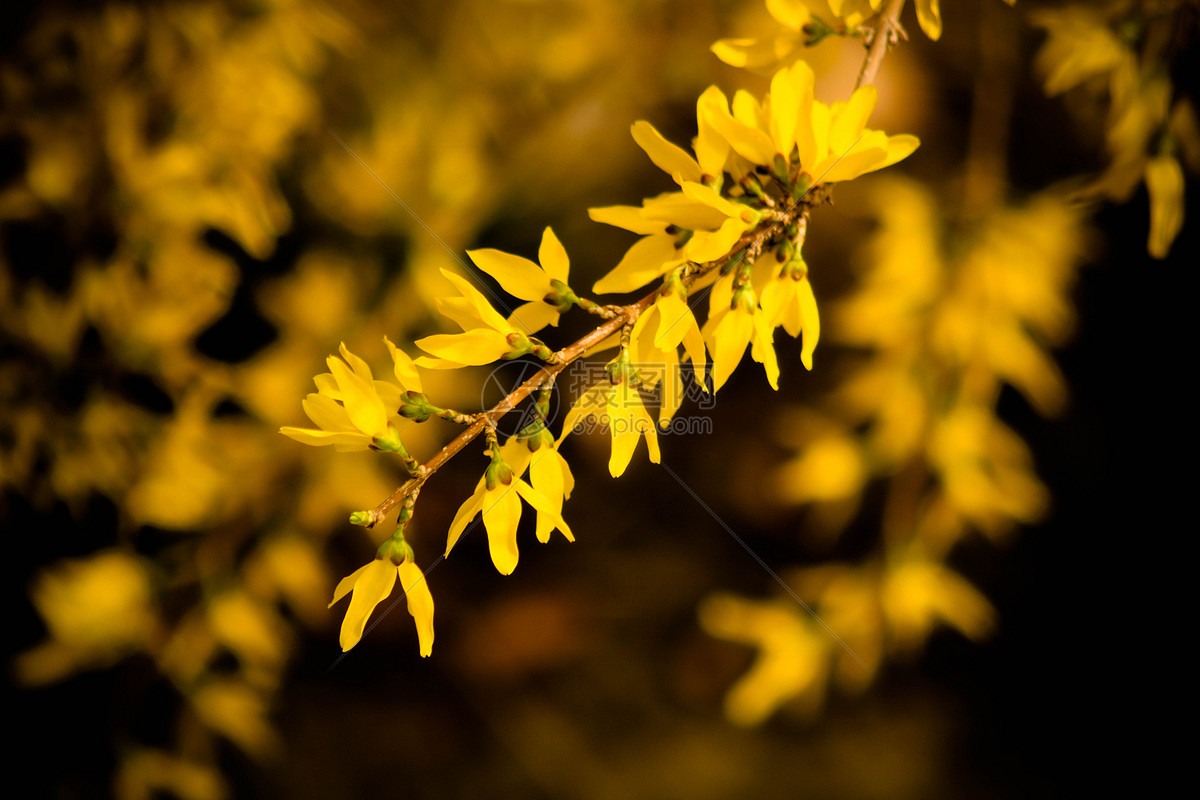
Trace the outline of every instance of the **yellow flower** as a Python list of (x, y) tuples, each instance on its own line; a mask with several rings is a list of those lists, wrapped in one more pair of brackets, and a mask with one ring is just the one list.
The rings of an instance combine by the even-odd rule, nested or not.
[(807, 266), (798, 255), (796, 261), (785, 265), (780, 274), (770, 281), (762, 291), (760, 305), (767, 324), (772, 329), (781, 326), (794, 338), (803, 334), (801, 360), (807, 369), (812, 369), (812, 358), (820, 333), (820, 321), (814, 294), (808, 278)]
[[(574, 477), (566, 460), (560, 454), (549, 431), (539, 423), (537, 431), (523, 432), (519, 437), (505, 443), (502, 452), (514, 475), (521, 476), (528, 469), (532, 488), (546, 498), (555, 513), (551, 514), (538, 510), (537, 516), (536, 535), (540, 542), (547, 543), (561, 516), (561, 512), (564, 500), (568, 499), (574, 487)], [(572, 535), (564, 528), (564, 536), (573, 541)]]
[(1043, 76), (1045, 93), (1052, 96), (1062, 93), (1095, 77), (1109, 74), (1131, 55), (1114, 31), (1109, 28), (1106, 16), (1101, 10), (1081, 5), (1073, 5), (1058, 9), (1040, 9), (1030, 14), (1032, 23), (1045, 29), (1049, 36), (1036, 57), (1036, 66)]
[(863, 86), (855, 91), (849, 101), (829, 106), (813, 98), (814, 73), (807, 63), (799, 61), (790, 67), (779, 70), (773, 77), (769, 93), (761, 103), (742, 89), (735, 96), (731, 109), (716, 104), (708, 107), (709, 121), (726, 139), (734, 151), (751, 163), (776, 172), (776, 156), (782, 156), (790, 177), (796, 169), (807, 176), (808, 186), (845, 181), (896, 163), (911, 154), (920, 143), (915, 136), (907, 135), (888, 136), (881, 131), (867, 129), (865, 125), (876, 105), (877, 91), (873, 86)]
[(827, 24), (839, 19), (846, 28), (858, 27), (879, 8), (883, 0), (766, 0), (766, 7), (773, 17), (783, 28), (769, 39), (722, 39), (712, 45), (712, 51), (723, 61), (731, 66), (755, 69), (772, 67), (789, 62), (800, 56), (814, 38), (811, 32), (804, 30), (814, 16)]
[(327, 360), (330, 371), (313, 378), (319, 393), (309, 393), (301, 404), (305, 412), (319, 429), (284, 427), (279, 432), (297, 441), (314, 446), (332, 445), (339, 451), (355, 451), (373, 449), (391, 452), (401, 452), (403, 447), (398, 432), (399, 417), (395, 417), (401, 393), (406, 390), (420, 391), (420, 381), (410, 358), (385, 338), (395, 364), (395, 374), (402, 385), (398, 387), (388, 382), (374, 380), (369, 366), (342, 344), (339, 350), (344, 360), (331, 356)]
[(889, 566), (883, 583), (880, 600), (890, 633), (899, 648), (909, 649), (927, 639), (937, 623), (946, 623), (971, 639), (978, 640), (988, 635), (994, 625), (994, 611), (986, 599), (966, 580), (943, 564), (917, 556), (910, 556)]
[(605, 381), (597, 384), (580, 396), (566, 416), (559, 442), (589, 417), (595, 417), (600, 424), (608, 427), (611, 438), (609, 469), (612, 477), (620, 477), (627, 468), (640, 439), (645, 437), (651, 463), (660, 463), (661, 457), (655, 426), (645, 409), (637, 386), (633, 385), (630, 376), (626, 375), (616, 385)]
[(496, 280), (506, 292), (528, 302), (514, 310), (512, 318), (524, 326), (527, 333), (536, 333), (548, 324), (557, 326), (559, 315), (567, 309), (559, 300), (550, 300), (560, 297), (568, 282), (569, 260), (565, 250), (551, 228), (547, 227), (544, 231), (539, 251), (540, 266), (524, 258), (493, 249), (487, 249), (468, 251), (468, 255), (477, 266)]
[(448, 369), (489, 364), (501, 359), (514, 358), (534, 351), (538, 344), (527, 336), (532, 330), (520, 331), (518, 327), (525, 327), (515, 315), (505, 318), (496, 311), (484, 296), (467, 281), (447, 270), (441, 269), (442, 275), (460, 291), (458, 298), (439, 298), (436, 303), (438, 310), (460, 326), (464, 332), (457, 334), (437, 334), (415, 341), (418, 347), (438, 358), (420, 357), (415, 362), (418, 366), (437, 369)]
[(1149, 160), (1145, 172), (1145, 180), (1150, 200), (1150, 232), (1147, 246), (1150, 256), (1159, 259), (1166, 258), (1172, 244), (1182, 227), (1184, 216), (1184, 176), (1179, 161), (1170, 156), (1162, 155)]
[(336, 587), (330, 607), (351, 592), (351, 600), (341, 627), (340, 642), (343, 651), (348, 651), (361, 640), (367, 620), (377, 605), (389, 596), (398, 578), (407, 599), (407, 609), (416, 622), (421, 656), (426, 657), (431, 655), (434, 638), (433, 618), (434, 612), (433, 599), (422, 571), (410, 557), (396, 565), (391, 559), (381, 556), (342, 579)]
[[(588, 209), (591, 220), (615, 226), (644, 236), (626, 252), (622, 260), (605, 276), (594, 283), (593, 290), (598, 293), (622, 293), (634, 291), (687, 261), (686, 246), (689, 238), (671, 222), (658, 218), (664, 215), (661, 207), (687, 200), (679, 193), (669, 193), (645, 200), (642, 207), (630, 206), (614, 206)], [(712, 214), (712, 220), (718, 227), (721, 221)]]
[(716, 283), (711, 294), (709, 315), (702, 331), (712, 357), (713, 392), (720, 389), (740, 362), (747, 346), (751, 345), (752, 358), (763, 365), (772, 388), (778, 390), (779, 368), (773, 346), (773, 330), (768, 323), (765, 314), (758, 309), (753, 288), (748, 279), (742, 287), (734, 288), (735, 272), (730, 272)]
[(656, 303), (640, 315), (630, 334), (629, 359), (640, 387), (649, 391), (660, 387), (658, 426), (665, 429), (682, 403), (685, 392), (677, 347), (682, 342), (691, 361), (697, 384), (707, 393), (706, 372), (707, 364), (705, 344), (695, 319), (687, 305), (683, 287), (676, 276), (670, 275)]
[(728, 718), (737, 724), (748, 726), (761, 724), (787, 702), (802, 699), (810, 710), (818, 707), (823, 699), (828, 675), (832, 638), (807, 617), (797, 605), (783, 601), (755, 601), (723, 594), (707, 598), (699, 608), (700, 623), (710, 635), (754, 647), (757, 652), (752, 666), (730, 691), (725, 701), (725, 711)]
[[(574, 481), (563, 461), (561, 465), (565, 471), (558, 482), (564, 487), (556, 503), (519, 477), (531, 460), (526, 443), (514, 437), (492, 454), (492, 463), (478, 483), (474, 492), (459, 508), (450, 526), (446, 549), (447, 556), (476, 514), (481, 513), (488, 537), (490, 554), (494, 565), (501, 574), (510, 575), (517, 565), (519, 556), (516, 537), (522, 510), (521, 503), (522, 498), (538, 511), (539, 540), (548, 541), (549, 533), (557, 527), (569, 541), (574, 541), (573, 533), (561, 515), (562, 498), (569, 493)], [(540, 482), (551, 471), (539, 469), (537, 478)], [(545, 485), (555, 485), (551, 477)]]
[(680, 185), (686, 182), (707, 183), (721, 178), (729, 150), (729, 145), (711, 124), (706, 109), (711, 105), (729, 104), (724, 95), (716, 86), (709, 86), (697, 101), (697, 116), (698, 134), (694, 142), (695, 159), (681, 148), (665, 139), (651, 123), (644, 121), (636, 121), (630, 129), (635, 141), (646, 153), (654, 164), (667, 173)]
[(158, 626), (154, 611), (154, 598), (150, 570), (141, 559), (122, 551), (110, 550), (97, 553), (85, 559), (58, 562), (39, 575), (30, 591), (32, 601), (45, 622), (50, 638), (17, 658), (14, 667), (16, 679), (22, 684), (37, 685), (55, 682), (79, 670), (110, 665), (126, 655), (141, 649), (151, 641)]

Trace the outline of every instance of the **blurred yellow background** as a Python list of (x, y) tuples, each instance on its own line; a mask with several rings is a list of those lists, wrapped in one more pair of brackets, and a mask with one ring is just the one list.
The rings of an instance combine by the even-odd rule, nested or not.
[[(711, 434), (662, 437), (664, 471), (639, 457), (617, 482), (606, 472), (607, 437), (578, 438), (565, 448), (579, 485), (564, 511), (579, 541), (527, 547), (513, 576), (497, 576), (478, 533), (428, 576), (437, 604), (438, 647), (422, 660), (406, 613), (390, 613), (344, 658), (336, 645), (341, 609), (324, 609), (336, 581), (369, 559), (380, 536), (348, 525), (347, 514), (383, 500), (404, 477), (384, 456), (306, 448), (279, 435), (279, 426), (305, 424), (299, 402), (340, 342), (382, 369), (384, 335), (403, 345), (443, 329), (431, 306), (468, 248), (494, 247), (531, 257), (551, 224), (572, 256), (572, 279), (586, 289), (622, 257), (630, 235), (587, 220), (588, 207), (632, 203), (671, 187), (628, 136), (631, 122), (645, 118), (679, 144), (695, 135), (695, 99), (708, 84), (764, 92), (769, 78), (722, 64), (708, 49), (720, 37), (770, 35), (775, 23), (756, 0), (478, 0), (326, 3), (297, 1), (10, 3), (4, 12), (0, 89), (0, 523), (8, 543), (9, 707), (29, 759), (58, 754), (56, 768), (36, 778), (48, 797), (218, 797), (891, 798), (1056, 796), (1079, 765), (1058, 749), (1093, 701), (1075, 683), (1098, 589), (1093, 550), (1119, 514), (1096, 499), (1113, 497), (1136, 382), (1113, 371), (1134, 361), (1130, 308), (1150, 308), (1158, 294), (1127, 276), (1186, 265), (1197, 237), (1186, 225), (1165, 264), (1148, 259), (1146, 190), (1122, 206), (1080, 206), (1065, 199), (1077, 176), (1106, 168), (1103, 110), (1093, 95), (1047, 98), (1032, 59), (1044, 37), (1019, 3), (948, 2), (940, 42), (912, 34), (884, 63), (873, 127), (919, 135), (923, 146), (900, 167), (855, 182), (814, 213), (806, 255), (826, 326), (811, 374), (800, 365), (800, 342), (779, 337), (780, 392), (744, 364), (713, 404), (680, 413), (711, 422)], [(469, 449), (424, 488), (409, 538), (425, 566), (441, 555), (446, 528), (485, 462)], [(848, 97), (862, 60), (862, 42), (832, 37), (808, 53), (826, 102)], [(488, 370), (427, 373), (426, 390), (443, 405), (474, 412), (488, 392)], [(455, 432), (435, 419), (405, 442), (425, 459)], [(555, 333), (560, 347), (589, 328), (573, 318)], [(759, 563), (758, 557), (828, 625), (818, 624)], [(1169, 52), (1173, 64), (1196, 64), (1192, 40)], [(1192, 92), (1185, 68), (1176, 68), (1177, 96)], [(1144, 331), (1168, 324), (1135, 314)]]

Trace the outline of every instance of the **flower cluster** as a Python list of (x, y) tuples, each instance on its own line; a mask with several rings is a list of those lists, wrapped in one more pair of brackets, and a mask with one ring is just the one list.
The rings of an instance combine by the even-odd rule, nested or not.
[[(657, 427), (669, 425), (685, 394), (680, 367), (686, 360), (703, 391), (719, 391), (747, 352), (764, 367), (770, 386), (778, 388), (780, 368), (773, 344), (777, 327), (803, 339), (802, 362), (810, 369), (821, 326), (803, 248), (811, 209), (828, 198), (832, 185), (884, 168), (908, 156), (919, 144), (914, 136), (892, 136), (866, 127), (878, 96), (873, 86), (860, 87), (847, 101), (828, 105), (814, 98), (814, 71), (800, 61), (777, 72), (762, 98), (739, 90), (731, 100), (717, 87), (709, 87), (696, 102), (698, 131), (691, 153), (667, 141), (649, 121), (632, 125), (633, 139), (678, 187), (634, 206), (591, 208), (591, 218), (640, 235), (617, 265), (592, 286), (597, 293), (626, 293), (659, 284), (633, 306), (606, 306), (581, 296), (569, 285), (570, 260), (550, 227), (543, 234), (537, 262), (493, 249), (468, 251), (472, 262), (522, 305), (505, 314), (465, 277), (441, 270), (458, 295), (434, 300), (439, 312), (461, 331), (429, 335), (415, 342), (427, 355), (413, 360), (388, 340), (396, 382), (375, 380), (369, 366), (343, 346), (302, 406), (318, 429), (283, 428), (282, 433), (307, 444), (398, 453), (413, 479), (377, 509), (356, 513), (351, 520), (373, 527), (399, 501), (403, 530), (423, 482), (465, 443), (483, 433), (490, 464), (450, 524), (445, 551), (448, 556), (477, 517), (482, 519), (493, 563), (501, 574), (511, 574), (518, 562), (517, 532), (525, 504), (536, 511), (536, 538), (545, 543), (556, 528), (571, 542), (575, 538), (561, 511), (575, 481), (559, 446), (580, 421), (592, 416), (608, 427), (611, 437), (610, 474), (621, 477), (643, 438), (652, 463), (660, 460)], [(539, 359), (543, 370), (493, 410), (470, 414), (438, 407), (424, 394), (417, 368), (448, 370), (526, 357)], [(399, 533), (381, 547), (379, 559), (343, 580), (334, 598), (354, 592), (341, 637), (344, 649), (358, 643), (371, 610), (389, 593), (397, 576), (414, 570), (411, 549)], [(616, 348), (602, 378), (582, 392), (567, 414), (557, 441), (548, 428), (547, 403), (558, 369), (587, 353)], [(418, 465), (400, 438), (402, 427), (435, 416), (468, 428), (426, 465)], [(575, 306), (606, 320), (594, 333), (557, 352), (534, 336)], [(502, 445), (494, 421), (537, 390), (534, 421)], [(422, 631), (422, 653), (432, 646), (431, 602), (413, 602), (409, 603)], [(644, 392), (659, 392), (657, 420), (647, 411)], [(698, 321), (695, 308), (708, 292), (705, 322)]]
[(1165, 259), (1183, 224), (1185, 188), (1184, 164), (1200, 172), (1200, 125), (1193, 102), (1174, 87), (1167, 63), (1173, 26), (1189, 24), (1187, 3), (1169, 0), (1163, 3), (1088, 5), (1078, 4), (1035, 12), (1032, 20), (1049, 34), (1037, 58), (1047, 95), (1057, 95), (1080, 87), (1107, 90), (1108, 103), (1106, 141), (1111, 165), (1083, 194), (1126, 201), (1143, 181), (1150, 199), (1150, 223), (1146, 249), (1153, 258)]

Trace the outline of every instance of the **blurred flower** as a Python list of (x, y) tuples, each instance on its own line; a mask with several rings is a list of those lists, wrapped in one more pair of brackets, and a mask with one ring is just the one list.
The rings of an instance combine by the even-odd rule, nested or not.
[(1179, 161), (1170, 156), (1159, 156), (1149, 160), (1146, 166), (1145, 180), (1150, 199), (1150, 230), (1147, 247), (1149, 253), (1153, 258), (1163, 259), (1167, 256), (1172, 243), (1182, 227), (1184, 218), (1184, 176)]
[(811, 712), (819, 706), (824, 696), (827, 672), (830, 637), (785, 600), (770, 602), (751, 601), (729, 595), (716, 595), (705, 600), (699, 608), (700, 622), (707, 632), (714, 636), (754, 647), (757, 651), (754, 663), (730, 690), (725, 701), (726, 716), (737, 725), (751, 726), (762, 723), (785, 703), (799, 701)]
[(147, 565), (139, 558), (126, 552), (113, 550), (99, 553), (85, 559), (60, 562), (40, 575), (31, 590), (31, 599), (48, 628), (49, 640), (18, 656), (15, 666), (17, 679), (22, 683), (38, 685), (57, 681), (79, 670), (106, 666), (148, 645), (157, 628), (157, 618), (152, 608), (153, 596)]

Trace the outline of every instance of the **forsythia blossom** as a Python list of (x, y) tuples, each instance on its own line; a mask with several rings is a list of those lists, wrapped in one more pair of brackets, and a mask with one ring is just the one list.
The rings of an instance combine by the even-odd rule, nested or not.
[(279, 432), (299, 442), (316, 446), (333, 445), (338, 451), (355, 451), (373, 449), (391, 452), (404, 452), (398, 429), (406, 423), (397, 415), (401, 394), (406, 391), (421, 391), (421, 385), (412, 360), (384, 337), (393, 359), (395, 376), (400, 385), (374, 380), (367, 363), (349, 351), (343, 343), (340, 347), (341, 359), (331, 356), (327, 360), (330, 371), (314, 377), (319, 392), (308, 394), (302, 403), (305, 412), (319, 429), (284, 427)]
[(425, 368), (446, 369), (489, 364), (500, 359), (509, 359), (540, 350), (548, 354), (548, 348), (529, 336), (537, 329), (525, 324), (517, 313), (507, 318), (500, 315), (482, 294), (463, 278), (443, 269), (442, 275), (460, 291), (460, 298), (438, 299), (437, 305), (440, 312), (454, 321), (463, 329), (461, 334), (436, 334), (416, 341), (419, 348), (438, 358), (420, 357), (414, 363)]
[(421, 655), (425, 657), (431, 655), (434, 638), (433, 620), (434, 603), (424, 575), (413, 559), (411, 547), (394, 537), (383, 544), (374, 560), (342, 579), (336, 587), (330, 608), (350, 592), (351, 600), (341, 627), (340, 642), (343, 651), (348, 651), (360, 641), (367, 621), (376, 606), (389, 596), (398, 579), (405, 594), (408, 610), (416, 623)]
[[(522, 511), (521, 498), (529, 503), (538, 513), (538, 538), (543, 542), (548, 541), (549, 533), (557, 527), (569, 541), (574, 541), (574, 535), (561, 515), (562, 499), (570, 493), (574, 481), (564, 461), (548, 462), (545, 469), (540, 468), (530, 475), (542, 486), (559, 495), (552, 499), (519, 477), (531, 462), (530, 452), (525, 442), (514, 436), (502, 447), (496, 447), (493, 441), (490, 453), (492, 461), (473, 493), (458, 510), (449, 529), (446, 551), (447, 556), (476, 514), (481, 514), (489, 542), (489, 549), (494, 565), (501, 574), (510, 575), (518, 563), (517, 530)], [(560, 468), (558, 479), (554, 480), (551, 469), (554, 465)], [(556, 450), (551, 449), (552, 457), (558, 455)], [(541, 464), (542, 454), (534, 464)]]

